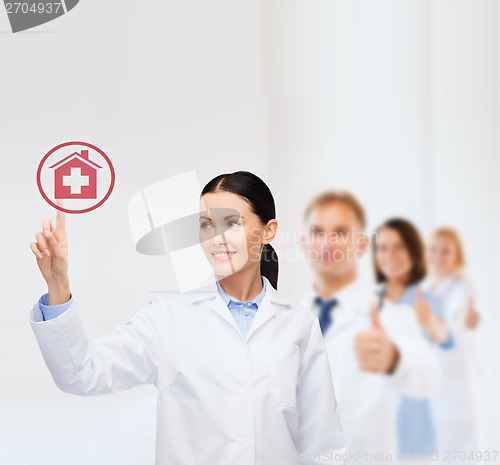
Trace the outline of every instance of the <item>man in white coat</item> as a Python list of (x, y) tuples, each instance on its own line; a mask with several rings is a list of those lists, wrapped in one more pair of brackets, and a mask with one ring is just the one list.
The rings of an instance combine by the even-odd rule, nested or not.
[(325, 341), (345, 439), (351, 463), (379, 463), (397, 459), (397, 413), (401, 396), (406, 395), (418, 398), (428, 397), (436, 392), (441, 379), (439, 366), (429, 346), (422, 336), (413, 308), (380, 301), (369, 284), (364, 286), (358, 278), (358, 261), (365, 255), (369, 241), (365, 233), (365, 214), (359, 202), (347, 192), (328, 192), (319, 195), (310, 203), (305, 212), (307, 231), (303, 237), (303, 245), (315, 276), (313, 288), (302, 302), (318, 316)]

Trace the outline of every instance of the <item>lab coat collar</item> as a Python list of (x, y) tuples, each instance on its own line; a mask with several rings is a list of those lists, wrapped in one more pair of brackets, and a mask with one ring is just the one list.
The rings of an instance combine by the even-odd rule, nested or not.
[[(248, 341), (255, 332), (266, 323), (275, 316), (276, 312), (273, 303), (285, 308), (293, 308), (293, 302), (283, 297), (272, 286), (268, 279), (263, 276), (263, 278), (266, 282), (266, 292), (259, 306), (249, 330), (244, 341)], [(195, 297), (191, 299), (191, 303), (197, 303), (211, 299), (210, 308), (235, 328), (236, 331), (241, 335), (240, 330), (227, 306), (224, 302), (217, 288), (216, 281), (196, 291)]]
[[(326, 337), (335, 331), (335, 332), (351, 324), (359, 318), (364, 318), (369, 315), (369, 303), (371, 294), (370, 290), (366, 288), (360, 280), (356, 279), (355, 281), (325, 299), (326, 300), (333, 298), (338, 299), (339, 305), (335, 309), (334, 323), (329, 327), (324, 336)], [(303, 301), (306, 306), (317, 316), (317, 306), (313, 303), (317, 295), (314, 289), (310, 289)]]
[(438, 297), (442, 297), (451, 291), (456, 285), (459, 281), (458, 277), (454, 275), (451, 275), (441, 281), (438, 285), (434, 285), (430, 277), (425, 278), (421, 284), (422, 291), (437, 295)]
[[(360, 296), (366, 293), (359, 279), (357, 279), (346, 286), (336, 293), (334, 293), (323, 299), (328, 300), (334, 298), (338, 300), (341, 307), (348, 308), (357, 307)], [(312, 308), (314, 308), (314, 300), (318, 295), (314, 289), (310, 289), (307, 294), (304, 300), (305, 303)]]
[[(190, 300), (191, 304), (192, 303), (200, 302), (204, 300), (213, 299), (219, 294), (215, 280), (214, 282), (193, 291), (193, 296)], [(266, 292), (264, 297), (261, 303), (262, 304), (266, 299), (273, 303), (285, 306), (292, 306), (293, 302), (289, 299), (285, 298), (274, 288), (266, 277), (262, 276), (266, 283)], [(260, 304), (259, 307), (260, 310)]]

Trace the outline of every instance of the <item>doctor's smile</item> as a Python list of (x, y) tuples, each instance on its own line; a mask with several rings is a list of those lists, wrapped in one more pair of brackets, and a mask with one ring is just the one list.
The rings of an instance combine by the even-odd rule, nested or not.
[(226, 260), (228, 259), (237, 252), (229, 251), (213, 251), (215, 252), (211, 252), (212, 256), (217, 260), (221, 259), (222, 260)]
[[(158, 294), (128, 321), (103, 337), (92, 339), (87, 337), (80, 315), (81, 298), (71, 293), (68, 272), (68, 244), (64, 213), (58, 210), (55, 228), (49, 219), (43, 219), (42, 229), (51, 231), (48, 237), (39, 232), (31, 246), (48, 289), (30, 311), (30, 323), (48, 368), (57, 386), (64, 392), (81, 396), (103, 395), (151, 383), (158, 388), (156, 424), (155, 465), (289, 465), (293, 463), (312, 465), (316, 456), (339, 457), (345, 452), (345, 444), (327, 355), (317, 317), (306, 308), (278, 293), (278, 258), (271, 243), (276, 236), (278, 225), (272, 193), (262, 179), (248, 171), (218, 175), (204, 187), (199, 198), (199, 225), (193, 225), (189, 233), (199, 234), (200, 246), (213, 271), (213, 282), (192, 292)], [(312, 458), (297, 461), (298, 456)], [(51, 255), (40, 254), (47, 249)]]

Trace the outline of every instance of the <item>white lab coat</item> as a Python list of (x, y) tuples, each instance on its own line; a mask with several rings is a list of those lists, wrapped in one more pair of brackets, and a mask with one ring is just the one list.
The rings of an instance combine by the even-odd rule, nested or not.
[(322, 454), (322, 463), (343, 463), (337, 459), (345, 452), (344, 443), (327, 356), (318, 321), (307, 309), (284, 298), (266, 281), (267, 290), (246, 338), (241, 333), (214, 283), (196, 292), (155, 296), (150, 303), (125, 324), (118, 327), (105, 337), (89, 340), (84, 331), (76, 303), (55, 319), (42, 322), (37, 303), (30, 313), (30, 322), (46, 363), (57, 386), (65, 392), (85, 396), (111, 393), (144, 384), (155, 384), (158, 390), (157, 403), (156, 465), (288, 465), (294, 463), (312, 464), (314, 456)]
[(475, 346), (474, 336), (475, 331), (468, 330), (465, 325), (465, 318), (469, 300), (472, 295), (472, 286), (466, 278), (450, 277), (441, 282), (437, 287), (433, 288), (429, 279), (425, 280), (422, 286), (424, 290), (439, 298), (443, 311), (443, 316), (447, 322), (453, 338), (454, 346), (449, 350), (442, 350), (436, 347), (436, 353), (442, 366), (444, 380), (438, 392), (431, 400), (431, 409), (436, 430), (436, 436), (438, 448), (441, 452), (441, 457), (445, 456), (444, 451), (464, 451), (468, 452), (477, 450), (479, 437), (479, 380), (481, 372)]
[[(369, 310), (370, 304), (376, 295), (359, 282), (355, 282), (343, 289), (334, 296), (340, 301), (333, 311), (333, 323), (324, 334), (331, 371), (347, 448), (350, 452), (350, 463), (385, 463), (396, 458), (397, 450), (397, 414), (402, 394), (418, 398), (426, 398), (437, 391), (441, 378), (441, 374), (437, 360), (429, 344), (423, 338), (412, 308), (384, 301), (383, 309), (379, 314), (381, 323), (389, 337), (398, 347), (400, 354), (400, 360), (396, 370), (392, 375), (369, 373), (360, 370), (354, 347), (356, 334), (370, 328), (371, 322)], [(311, 291), (302, 302), (310, 308), (317, 316), (317, 309), (314, 305), (314, 295)]]

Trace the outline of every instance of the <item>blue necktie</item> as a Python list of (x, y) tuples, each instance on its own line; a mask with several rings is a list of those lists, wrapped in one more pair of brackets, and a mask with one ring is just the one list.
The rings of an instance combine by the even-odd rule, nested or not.
[(325, 333), (328, 328), (333, 322), (331, 314), (332, 309), (338, 304), (338, 300), (334, 298), (329, 300), (324, 300), (318, 296), (315, 300), (315, 304), (319, 306), (319, 315), (318, 315), (320, 327), (323, 334)]

